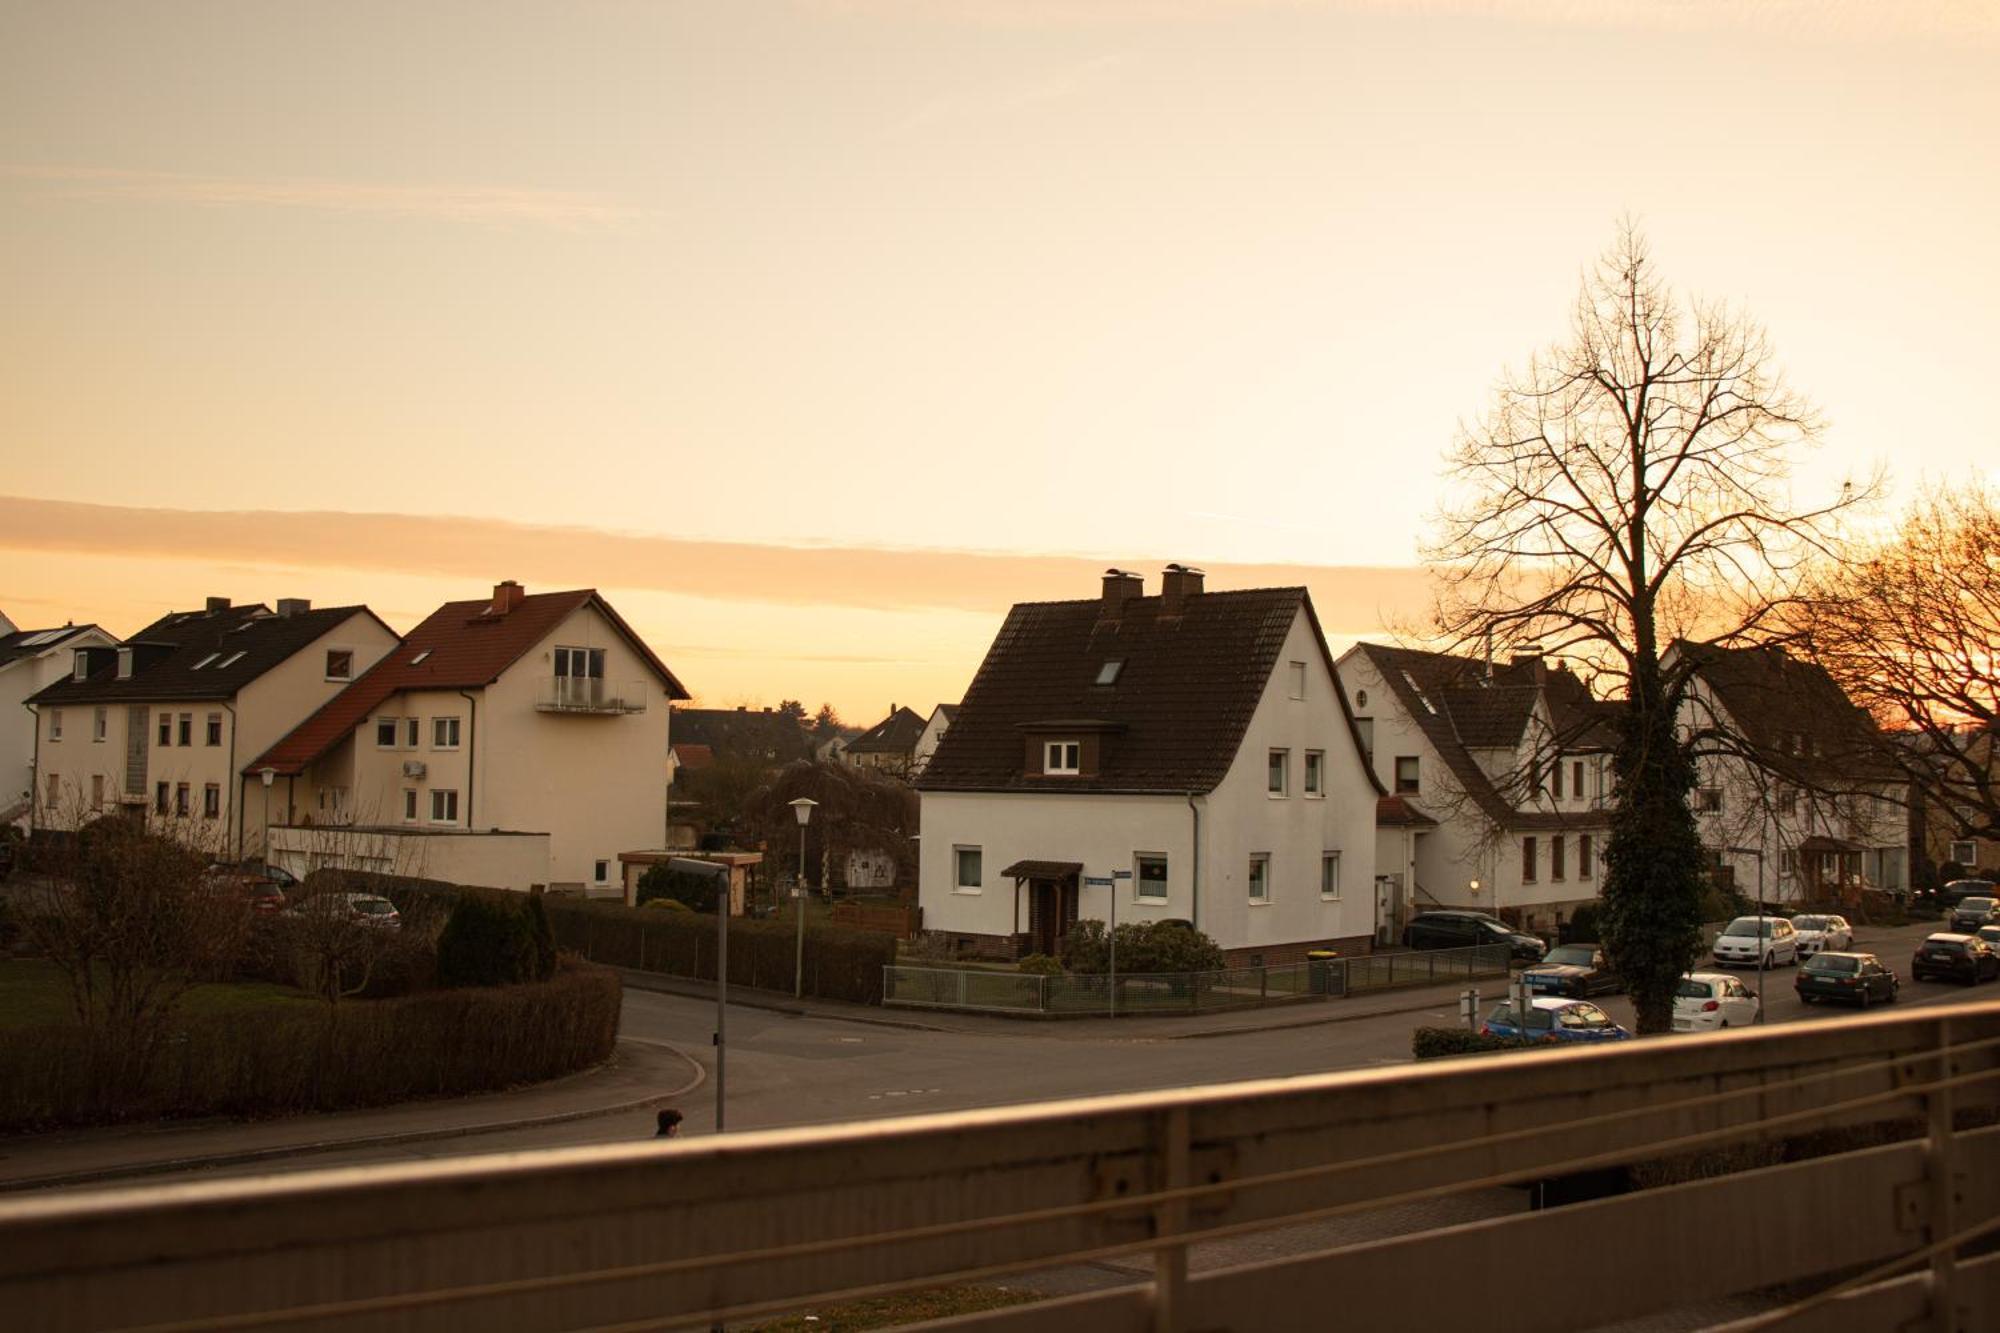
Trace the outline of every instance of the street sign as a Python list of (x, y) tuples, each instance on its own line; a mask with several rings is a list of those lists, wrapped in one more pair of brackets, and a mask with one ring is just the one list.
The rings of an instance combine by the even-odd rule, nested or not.
[(1118, 880), (1128, 880), (1133, 878), (1133, 872), (1129, 869), (1121, 869), (1112, 871), (1112, 878)]
[(1086, 886), (1095, 887), (1111, 887), (1114, 882), (1113, 877), (1085, 876), (1083, 882)]

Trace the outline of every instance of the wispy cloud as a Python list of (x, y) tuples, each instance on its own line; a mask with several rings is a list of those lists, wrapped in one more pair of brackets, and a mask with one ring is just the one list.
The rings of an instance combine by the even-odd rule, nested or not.
[(458, 184), (387, 184), (298, 177), (238, 177), (84, 166), (0, 164), (0, 178), (52, 196), (211, 207), (263, 207), (411, 217), (464, 223), (524, 225), (579, 230), (625, 227), (644, 216), (643, 211), (591, 193)]

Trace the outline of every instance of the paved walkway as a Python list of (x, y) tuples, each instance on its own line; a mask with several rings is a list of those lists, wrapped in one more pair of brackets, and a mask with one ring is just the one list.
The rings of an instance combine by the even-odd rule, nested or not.
[(337, 1150), (467, 1136), (503, 1129), (539, 1126), (647, 1108), (676, 1100), (702, 1083), (706, 1074), (695, 1061), (664, 1044), (622, 1037), (612, 1059), (601, 1067), (524, 1089), (407, 1103), (381, 1109), (297, 1116), (265, 1121), (209, 1121), (73, 1131), (0, 1139), (0, 1192), (73, 1185)]

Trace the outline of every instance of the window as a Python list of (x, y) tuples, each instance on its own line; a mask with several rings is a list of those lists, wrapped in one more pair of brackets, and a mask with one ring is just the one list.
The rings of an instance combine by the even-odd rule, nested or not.
[(609, 875), (609, 862), (605, 860), (595, 860), (594, 865), (594, 882), (600, 884), (608, 883)]
[(91, 781), (91, 804), (93, 809), (102, 809), (105, 804), (105, 780), (103, 774), (93, 774)]
[(1269, 872), (1269, 856), (1266, 852), (1250, 856), (1248, 870), (1248, 898), (1253, 903), (1268, 903), (1270, 899)]
[(177, 735), (177, 744), (182, 747), (192, 746), (192, 731), (193, 715), (189, 713), (183, 713), (178, 716)]
[(1372, 718), (1357, 718), (1354, 723), (1360, 740), (1360, 744), (1363, 755), (1372, 761), (1374, 746), (1374, 731)]
[(1270, 795), (1283, 797), (1288, 794), (1289, 766), (1289, 749), (1274, 749), (1269, 751), (1267, 773), (1267, 790)]
[(108, 739), (108, 709), (104, 707), (99, 707), (94, 710), (93, 725), (93, 742), (102, 743)]
[(1308, 796), (1324, 796), (1324, 751), (1310, 750), (1305, 753), (1303, 787), (1304, 793)]
[(1572, 762), (1572, 772), (1571, 795), (1573, 799), (1582, 800), (1586, 794), (1585, 766), (1582, 760)]
[(63, 711), (57, 707), (49, 711), (49, 741), (58, 743), (62, 739), (63, 721)]
[[(45, 789), (45, 807), (53, 812), (59, 806), (60, 784), (59, 775), (53, 772), (46, 774)], [(163, 783), (162, 800), (164, 800), (164, 785)]]
[(191, 793), (190, 784), (184, 782), (176, 784), (174, 794), (174, 813), (177, 817), (186, 818), (190, 813), (190, 797)]
[(1695, 810), (1700, 813), (1720, 813), (1723, 807), (1721, 790), (1715, 787), (1698, 788), (1695, 794)]
[(158, 745), (162, 747), (169, 747), (172, 743), (172, 731), (173, 721), (171, 713), (161, 712), (158, 719)]
[(1323, 899), (1338, 900), (1341, 896), (1340, 865), (1341, 854), (1337, 851), (1329, 851), (1322, 854), (1320, 893)]
[(1560, 881), (1566, 879), (1566, 854), (1565, 839), (1560, 834), (1550, 837), (1550, 876), (1553, 881)]
[(1577, 863), (1578, 879), (1587, 880), (1593, 878), (1593, 839), (1591, 834), (1581, 834), (1578, 838)]
[(978, 891), (983, 883), (982, 848), (975, 846), (954, 847), (954, 887), (956, 891)]
[(1798, 855), (1796, 849), (1787, 848), (1781, 850), (1779, 861), (1781, 874), (1795, 874), (1798, 866)]
[(376, 722), (376, 744), (378, 748), (392, 749), (397, 748), (399, 728), (398, 718), (378, 718)]
[(217, 666), (217, 670), (225, 669), (233, 665), (242, 658), (247, 650), (238, 650), (224, 658)]
[(1550, 779), (1552, 799), (1559, 802), (1564, 799), (1564, 767), (1560, 760), (1555, 760), (1550, 767)]
[(1304, 699), (1306, 695), (1306, 664), (1302, 661), (1292, 661), (1288, 665), (1289, 697), (1296, 700)]
[(419, 719), (413, 717), (402, 720), (404, 749), (418, 749), (420, 742), (421, 723)]
[(164, 816), (169, 812), (170, 793), (170, 787), (167, 782), (161, 781), (156, 784), (154, 806), (155, 813)]
[(1522, 857), (1521, 878), (1524, 883), (1536, 882), (1538, 869), (1537, 840), (1534, 836), (1524, 836), (1522, 840)]
[(455, 823), (458, 818), (458, 794), (457, 790), (435, 789), (430, 792), (430, 820), (434, 823)]
[(205, 739), (207, 746), (216, 747), (222, 745), (223, 725), (222, 713), (209, 713), (206, 719), (206, 732)]
[(1168, 859), (1164, 855), (1142, 854), (1136, 855), (1135, 895), (1140, 901), (1165, 902), (1168, 897)]
[(352, 679), (353, 653), (349, 649), (327, 649), (325, 659), (325, 678), (330, 681), (343, 681)]
[(1964, 867), (1971, 868), (1977, 865), (1978, 859), (1976, 843), (1972, 841), (1953, 841), (1950, 845), (1949, 859)]
[(220, 797), (221, 789), (218, 784), (211, 783), (204, 786), (203, 805), (203, 818), (214, 819), (220, 817)]
[(455, 716), (432, 718), (433, 735), (432, 740), (432, 748), (438, 750), (456, 750), (460, 744), (460, 718)]
[(403, 819), (407, 822), (414, 822), (418, 819), (419, 801), (418, 790), (407, 788), (402, 791), (403, 799)]
[(1798, 792), (1796, 788), (1786, 787), (1780, 790), (1778, 798), (1778, 807), (1781, 814), (1789, 816), (1795, 814), (1798, 806)]
[(1419, 756), (1398, 756), (1395, 761), (1395, 775), (1394, 788), (1397, 793), (1415, 793), (1420, 790), (1419, 771)]
[(1103, 663), (1095, 679), (1095, 684), (1099, 686), (1109, 686), (1115, 683), (1122, 669), (1123, 659), (1112, 659)]
[(1045, 759), (1043, 773), (1048, 774), (1076, 774), (1080, 772), (1080, 744), (1075, 741), (1053, 741), (1045, 743)]
[(554, 675), (559, 678), (582, 678), (603, 679), (605, 650), (594, 648), (568, 647), (557, 646), (554, 650)]
[(410, 665), (421, 665), (432, 653), (432, 649), (425, 649), (413, 657), (410, 662)]
[[(89, 660), (87, 655), (83, 650), (78, 650), (74, 653), (73, 662), (73, 679), (80, 681), (87, 679), (89, 671)], [(29, 641), (24, 640), (17, 646), (29, 646)]]

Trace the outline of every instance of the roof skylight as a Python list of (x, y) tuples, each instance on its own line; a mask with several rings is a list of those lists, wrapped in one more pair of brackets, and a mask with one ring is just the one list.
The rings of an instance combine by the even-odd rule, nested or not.
[(247, 650), (238, 650), (222, 660), (218, 666), (218, 670), (226, 668), (234, 664), (244, 656)]
[(411, 661), (410, 665), (414, 666), (422, 664), (431, 654), (432, 650), (426, 649), (417, 654)]
[(193, 665), (190, 670), (199, 670), (216, 661), (220, 654), (218, 653), (211, 653)]
[(1123, 659), (1111, 659), (1103, 663), (1096, 677), (1095, 684), (1099, 686), (1108, 686), (1114, 684), (1119, 677), (1123, 664)]

